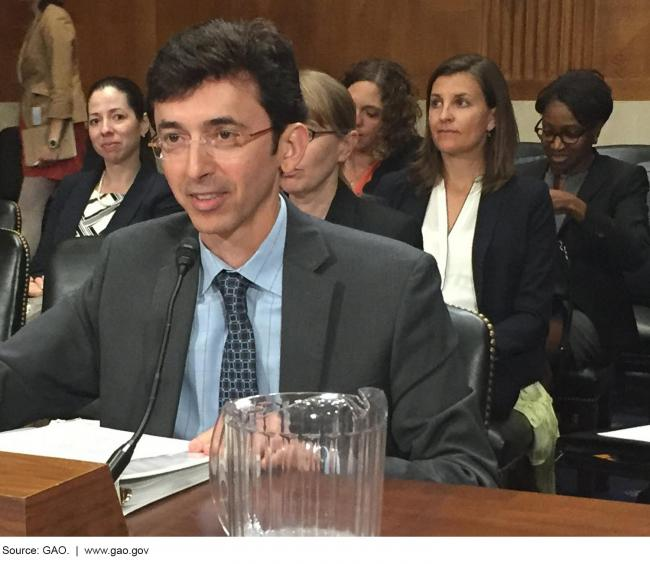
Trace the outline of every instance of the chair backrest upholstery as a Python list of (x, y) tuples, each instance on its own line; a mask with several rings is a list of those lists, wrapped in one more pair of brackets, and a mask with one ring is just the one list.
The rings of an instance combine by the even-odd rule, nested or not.
[(26, 241), (18, 232), (0, 228), (0, 341), (5, 340), (24, 325), (26, 318), (27, 295), (29, 270), (29, 251)]
[(494, 328), (485, 316), (453, 306), (448, 306), (452, 323), (458, 335), (458, 351), (461, 362), (468, 378), (470, 387), (477, 393), (484, 423), (487, 428), (490, 422), (493, 376), (494, 372), (495, 346)]
[(97, 261), (99, 250), (103, 240), (101, 237), (80, 237), (62, 241), (55, 249), (50, 260), (47, 277), (45, 277), (42, 311), (48, 309), (66, 295), (80, 288), (92, 272)]
[(629, 145), (607, 145), (597, 146), (596, 148), (600, 154), (608, 156), (633, 164), (639, 164), (650, 160), (650, 145), (638, 145), (631, 144)]
[(20, 210), (16, 201), (0, 199), (0, 228), (21, 232), (21, 219)]
[(23, 178), (21, 161), (22, 157), (22, 150), (19, 129), (17, 126), (6, 128), (0, 131), (0, 199), (12, 200), (17, 202), (19, 198)]
[(544, 157), (544, 154), (541, 142), (537, 141), (538, 142), (519, 142), (517, 145), (515, 157), (516, 163), (525, 162), (539, 158)]

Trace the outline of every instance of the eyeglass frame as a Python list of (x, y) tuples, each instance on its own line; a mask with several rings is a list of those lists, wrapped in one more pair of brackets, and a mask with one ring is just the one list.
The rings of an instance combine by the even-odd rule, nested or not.
[(589, 128), (583, 128), (583, 131), (574, 139), (576, 140), (567, 141), (564, 136), (567, 133), (554, 133), (550, 136), (550, 140), (544, 140), (543, 135), (543, 128), (542, 124), (543, 118), (540, 118), (533, 130), (536, 134), (542, 143), (552, 144), (558, 136), (564, 145), (574, 145), (579, 142), (582, 137), (589, 132)]
[(311, 128), (307, 127), (308, 137), (308, 141), (310, 142), (312, 141), (317, 137), (321, 135), (333, 134), (338, 136), (339, 132), (335, 130), (315, 130)]
[[(273, 131), (273, 126), (250, 133), (242, 132), (238, 132), (237, 135), (240, 138), (245, 138), (245, 142), (228, 147), (228, 149), (237, 149), (245, 146), (254, 140), (269, 132)], [(147, 146), (151, 148), (155, 158), (159, 160), (164, 160), (165, 156), (164, 156), (159, 135), (156, 133), (147, 145)], [(215, 148), (211, 141), (202, 134), (198, 139), (199, 145), (205, 145), (211, 148)], [(186, 148), (189, 148), (195, 139), (190, 138)], [(161, 154), (155, 154), (157, 149)]]

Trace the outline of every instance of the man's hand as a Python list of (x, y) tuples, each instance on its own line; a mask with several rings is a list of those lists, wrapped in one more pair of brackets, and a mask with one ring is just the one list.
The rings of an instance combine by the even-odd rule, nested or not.
[(587, 208), (587, 204), (582, 200), (569, 192), (563, 190), (551, 189), (550, 194), (554, 210), (556, 214), (567, 214), (577, 221), (580, 222), (585, 219)]
[[(252, 438), (251, 447), (255, 456), (260, 462), (261, 469), (283, 466), (285, 468), (291, 468), (302, 471), (319, 469), (320, 463), (320, 449), (309, 443), (297, 438), (289, 438), (281, 436), (281, 417), (275, 413), (270, 413), (258, 418), (256, 422), (257, 431)], [(188, 448), (189, 452), (197, 452), (209, 455), (213, 429), (208, 429), (190, 441)], [(223, 418), (219, 416), (214, 433), (222, 434)]]
[[(211, 440), (213, 433), (213, 428), (211, 428), (201, 433), (196, 437), (190, 441), (188, 448), (189, 452), (204, 453), (202, 454), (209, 455), (210, 453), (210, 448)], [(218, 423), (218, 432), (221, 433), (221, 418), (219, 418)]]

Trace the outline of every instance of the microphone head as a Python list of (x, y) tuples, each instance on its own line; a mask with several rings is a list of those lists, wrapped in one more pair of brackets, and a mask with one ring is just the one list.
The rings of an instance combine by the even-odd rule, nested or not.
[(182, 240), (176, 250), (176, 263), (179, 273), (183, 274), (189, 270), (195, 263), (198, 253), (198, 241), (194, 238), (189, 237)]

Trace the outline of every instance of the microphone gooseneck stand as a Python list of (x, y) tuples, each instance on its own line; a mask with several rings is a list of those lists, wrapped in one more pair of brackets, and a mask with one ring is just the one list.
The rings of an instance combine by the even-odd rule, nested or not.
[(146, 410), (137, 429), (129, 440), (114, 451), (107, 462), (113, 481), (117, 480), (131, 460), (134, 451), (149, 421), (157, 397), (170, 334), (172, 317), (176, 299), (185, 275), (194, 264), (198, 253), (198, 245), (195, 239), (188, 238), (182, 241), (176, 251), (176, 262), (178, 274), (175, 286), (170, 297), (167, 309), (165, 326), (158, 357), (156, 368), (153, 379), (149, 398)]

